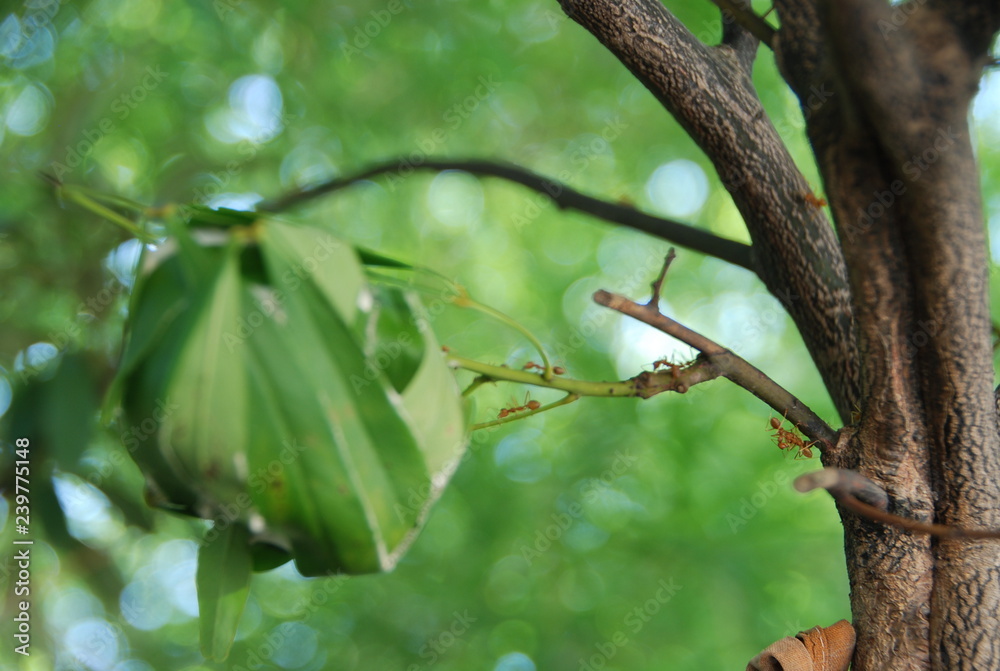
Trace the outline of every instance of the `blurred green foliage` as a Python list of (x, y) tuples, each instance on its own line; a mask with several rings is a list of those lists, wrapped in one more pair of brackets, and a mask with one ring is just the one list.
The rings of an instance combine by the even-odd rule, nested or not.
[[(254, 577), (246, 616), (226, 665), (207, 665), (198, 653), (193, 543), (204, 524), (145, 508), (139, 471), (128, 457), (128, 428), (95, 429), (97, 395), (113, 374), (138, 245), (114, 227), (56, 199), (38, 172), (154, 205), (191, 202), (239, 208), (395, 156), (470, 156), (510, 160), (589, 192), (682, 219), (731, 238), (746, 240), (738, 214), (706, 159), (645, 89), (587, 33), (565, 18), (554, 1), (384, 0), (315, 3), (31, 1), (0, 16), (0, 367), (0, 408), (10, 402), (5, 439), (26, 434), (32, 441), (32, 658), (13, 654), (13, 506), (5, 499), (0, 669), (496, 669), (737, 669), (773, 639), (850, 616), (839, 525), (832, 503), (820, 494), (797, 496), (788, 483), (819, 463), (783, 458), (767, 434), (768, 409), (724, 380), (647, 401), (587, 399), (528, 420), (480, 432), (412, 550), (391, 575), (303, 580), (290, 565)], [(665, 356), (690, 359), (687, 349), (591, 304), (589, 297), (599, 287), (643, 297), (668, 244), (569, 213), (516, 186), (457, 173), (417, 173), (369, 182), (309, 204), (295, 213), (365, 247), (433, 268), (468, 287), (473, 296), (530, 326), (574, 378), (623, 380)], [(665, 301), (672, 316), (743, 354), (833, 422), (834, 412), (799, 340), (778, 305), (749, 273), (682, 250), (668, 280)], [(454, 352), (517, 368), (536, 355), (521, 338), (489, 321), (430, 305), (435, 332)], [(818, 184), (796, 103), (764, 50), (754, 72), (764, 105), (809, 179)], [(976, 112), (983, 125), (979, 146), (991, 223), (1000, 222), (996, 86), (988, 82)], [(695, 34), (712, 43), (721, 32), (710, 3), (667, 2)], [(483, 419), (526, 390), (500, 384), (477, 393)], [(5, 484), (13, 455), (4, 443)]]

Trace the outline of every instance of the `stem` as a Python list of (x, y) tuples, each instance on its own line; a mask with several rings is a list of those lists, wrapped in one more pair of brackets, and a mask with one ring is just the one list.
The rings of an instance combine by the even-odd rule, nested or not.
[(534, 410), (528, 410), (502, 418), (478, 424), (474, 424), (471, 428), (473, 431), (503, 424), (526, 418), (539, 413), (553, 409), (557, 407), (571, 403), (579, 399), (579, 395), (573, 393), (569, 393), (561, 399), (552, 403), (540, 407)]
[(512, 318), (497, 310), (474, 300), (460, 287), (456, 286), (460, 292), (458, 297), (453, 301), (457, 307), (466, 307), (483, 313), (515, 329), (531, 342), (543, 360), (544, 371), (542, 375), (544, 380), (553, 380), (553, 368), (546, 352), (542, 344), (528, 329)]
[(137, 225), (98, 201), (103, 200), (114, 204), (141, 212), (145, 210), (142, 206), (122, 198), (97, 193), (83, 187), (73, 186), (63, 186), (58, 189), (64, 197), (97, 215), (119, 226), (143, 242), (152, 242), (153, 238)]
[[(535, 347), (543, 362), (544, 371), (543, 375), (546, 380), (552, 379), (554, 375), (554, 369), (548, 356), (541, 342), (531, 331), (511, 317), (472, 298), (464, 287), (436, 271), (420, 266), (414, 266), (385, 257), (380, 257), (385, 261), (390, 262), (397, 268), (417, 272), (425, 273), (445, 285), (447, 291), (453, 296), (449, 302), (457, 307), (471, 309), (482, 313), (512, 328), (520, 333)], [(435, 292), (435, 290), (423, 287), (408, 281), (404, 282), (386, 274), (369, 272), (369, 277), (378, 277), (380, 282), (406, 287), (415, 287), (418, 291)]]
[[(635, 380), (615, 381), (588, 381), (562, 377), (553, 377), (547, 380), (544, 375), (507, 367), (487, 364), (447, 352), (446, 357), (450, 366), (475, 372), (491, 381), (506, 381), (559, 390), (578, 396), (603, 397), (640, 397)], [(527, 416), (526, 412), (518, 416)]]

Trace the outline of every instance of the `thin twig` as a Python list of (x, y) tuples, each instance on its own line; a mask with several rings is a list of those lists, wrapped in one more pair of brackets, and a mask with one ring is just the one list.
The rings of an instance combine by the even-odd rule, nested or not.
[[(825, 451), (831, 451), (836, 443), (836, 432), (801, 401), (762, 372), (737, 354), (659, 312), (653, 303), (639, 304), (623, 296), (599, 289), (593, 296), (595, 302), (641, 321), (673, 337), (698, 350), (717, 373), (749, 391), (790, 420), (811, 440), (818, 441)], [(656, 281), (662, 286), (662, 277)]]
[(292, 192), (261, 204), (259, 210), (273, 212), (286, 210), (318, 197), (382, 175), (397, 173), (397, 179), (418, 170), (440, 171), (459, 170), (478, 175), (495, 177), (512, 181), (544, 195), (552, 200), (559, 208), (579, 211), (606, 221), (649, 233), (678, 245), (728, 262), (755, 272), (752, 263), (750, 245), (723, 238), (683, 223), (647, 214), (632, 207), (587, 196), (558, 181), (547, 178), (516, 165), (492, 161), (449, 159), (425, 159), (417, 163), (404, 158), (381, 163), (353, 174), (327, 181), (306, 189)]
[(646, 304), (646, 308), (658, 311), (658, 305), (663, 284), (665, 282), (666, 274), (672, 262), (676, 256), (674, 248), (670, 247), (661, 270), (656, 280), (651, 284), (652, 294), (650, 299)]
[(498, 419), (476, 424), (470, 428), (474, 431), (500, 425), (514, 421), (524, 419), (533, 415), (553, 409), (573, 402), (579, 399), (579, 395), (569, 392), (566, 396), (554, 402), (539, 407), (533, 410), (526, 409), (522, 412), (505, 416)]
[(580, 380), (563, 376), (555, 376), (549, 379), (542, 374), (490, 364), (460, 356), (450, 351), (445, 356), (450, 367), (463, 369), (478, 374), (462, 394), (466, 397), (484, 384), (503, 381), (529, 385), (562, 391), (578, 396), (610, 398), (615, 397), (647, 398), (669, 391), (684, 393), (697, 384), (714, 379), (722, 375), (708, 360), (700, 357), (686, 366), (666, 370), (640, 373), (632, 378), (621, 381), (598, 381)]

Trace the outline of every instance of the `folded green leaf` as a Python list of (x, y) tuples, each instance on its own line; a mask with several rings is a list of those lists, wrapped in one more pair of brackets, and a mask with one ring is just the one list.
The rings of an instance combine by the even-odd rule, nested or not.
[(136, 283), (128, 329), (129, 338), (117, 382), (126, 423), (146, 427), (132, 452), (161, 506), (246, 527), (247, 554), (256, 569), (267, 569), (292, 556), (303, 575), (389, 571), (410, 545), (460, 457), (469, 435), (461, 396), (416, 295), (398, 286), (370, 286), (355, 250), (320, 228), (240, 215), (224, 226), (216, 220), (228, 213), (199, 214), (216, 228), (191, 230), (174, 225), (172, 238), (144, 258), (145, 275)]
[(248, 547), (249, 533), (243, 525), (230, 524), (220, 530), (210, 529), (199, 549), (196, 579), (199, 607), (201, 649), (204, 657), (218, 661), (226, 659), (235, 638), (240, 619), (248, 597), (252, 565)]

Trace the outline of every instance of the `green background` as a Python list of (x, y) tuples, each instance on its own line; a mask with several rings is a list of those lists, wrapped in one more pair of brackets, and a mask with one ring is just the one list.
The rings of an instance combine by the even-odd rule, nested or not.
[[(116, 228), (75, 206), (58, 203), (38, 171), (152, 205), (193, 202), (240, 208), (392, 157), (480, 157), (513, 161), (580, 189), (746, 241), (740, 218), (709, 163), (640, 83), (553, 2), (452, 0), (322, 3), (106, 1), (31, 3), (0, 15), (0, 371), (0, 410), (22, 376), (39, 382), (6, 439), (32, 438), (32, 657), (13, 654), (14, 574), (3, 564), (0, 669), (173, 669), (735, 669), (776, 638), (850, 617), (841, 530), (833, 504), (824, 494), (796, 495), (789, 482), (820, 463), (782, 456), (767, 432), (769, 408), (723, 380), (647, 400), (591, 399), (478, 434), (416, 544), (391, 575), (303, 580), (290, 565), (255, 577), (238, 641), (225, 665), (208, 665), (198, 655), (193, 553), (205, 525), (144, 507), (140, 475), (114, 428), (90, 430), (100, 388), (114, 368), (137, 245)], [(477, 299), (529, 325), (573, 377), (598, 380), (630, 378), (660, 358), (691, 359), (690, 349), (591, 304), (596, 288), (645, 298), (668, 243), (557, 209), (545, 199), (518, 186), (464, 174), (419, 172), (365, 183), (299, 208), (296, 216), (323, 224), (353, 242), (436, 270), (466, 286)], [(741, 353), (833, 423), (836, 415), (797, 335), (776, 302), (750, 273), (681, 249), (667, 281), (663, 307), (672, 317)], [(434, 317), (435, 333), (455, 353), (517, 368), (537, 356), (517, 333), (450, 307)], [(764, 49), (754, 69), (767, 113), (820, 193), (798, 106)], [(999, 99), (994, 84), (976, 101), (987, 215), (1000, 224), (1000, 196), (995, 188)], [(693, 33), (713, 43), (721, 32), (710, 3), (668, 2)], [(524, 395), (526, 389), (502, 383), (477, 392), (480, 422)], [(0, 549), (6, 561), (13, 552), (13, 509), (8, 489)], [(61, 376), (31, 372), (55, 355), (62, 358)], [(11, 445), (4, 443), (5, 482), (10, 482)]]

